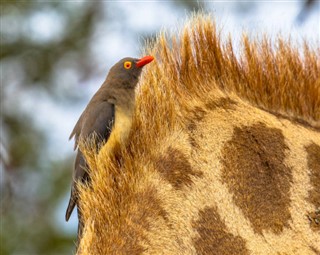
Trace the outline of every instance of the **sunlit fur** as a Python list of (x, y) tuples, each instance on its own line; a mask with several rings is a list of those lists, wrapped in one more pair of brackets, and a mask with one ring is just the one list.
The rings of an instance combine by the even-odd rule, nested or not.
[[(281, 37), (273, 45), (267, 36), (254, 42), (244, 35), (240, 51), (236, 54), (230, 39), (224, 41), (212, 20), (209, 16), (195, 15), (179, 35), (169, 36), (161, 33), (154, 45), (146, 49), (146, 53), (155, 57), (155, 61), (147, 66), (140, 80), (132, 126), (127, 142), (114, 143), (112, 152), (103, 147), (98, 155), (91, 151), (88, 143), (85, 152), (92, 180), (90, 187), (81, 187), (81, 205), (85, 222), (84, 234), (78, 250), (79, 254), (291, 254), (320, 254), (320, 229), (316, 224), (312, 226), (312, 221), (317, 215), (317, 209), (320, 205), (319, 183), (320, 169), (317, 159), (320, 153), (320, 49), (311, 50), (306, 42), (298, 49)], [(264, 169), (280, 172), (273, 175), (248, 168), (247, 161), (254, 167), (257, 159)], [(246, 185), (246, 179), (252, 179), (256, 186)]]

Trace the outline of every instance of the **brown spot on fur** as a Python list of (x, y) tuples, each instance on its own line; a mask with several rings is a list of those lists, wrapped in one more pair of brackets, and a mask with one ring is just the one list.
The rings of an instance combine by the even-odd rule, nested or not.
[(193, 182), (192, 181), (191, 176), (202, 177), (203, 173), (199, 171), (194, 171), (191, 166), (187, 158), (183, 153), (176, 149), (169, 147), (165, 155), (158, 158), (156, 162), (156, 169), (158, 170), (162, 177), (166, 179), (171, 185), (177, 189), (181, 189), (184, 186), (191, 186)]
[(315, 252), (315, 254), (319, 255), (320, 253), (320, 251), (314, 247), (312, 246), (308, 247), (314, 252)]
[(200, 148), (200, 147), (193, 135), (194, 134), (189, 134), (189, 141), (192, 147), (197, 149)]
[(191, 112), (189, 119), (190, 119), (187, 127), (188, 129), (191, 133), (196, 130), (197, 126), (197, 122), (198, 122), (202, 121), (206, 114), (206, 111), (199, 107), (195, 107)]
[[(134, 230), (132, 226), (128, 226), (127, 230), (126, 228), (120, 228), (116, 230), (113, 234), (117, 236), (121, 236), (121, 239), (113, 239), (114, 243), (110, 243), (109, 247), (105, 247), (108, 253), (106, 254), (129, 254), (138, 255), (142, 254), (145, 250), (140, 244), (141, 240), (145, 240), (145, 238), (140, 234), (138, 235), (139, 231), (135, 230)], [(89, 254), (104, 254), (100, 251), (95, 251), (91, 253)], [(104, 231), (108, 231), (107, 229)]]
[(315, 208), (320, 208), (320, 146), (314, 143), (312, 143), (312, 144), (306, 147), (307, 154), (308, 166), (310, 170), (310, 182), (313, 188), (309, 191), (309, 201), (314, 204)]
[(199, 146), (194, 136), (195, 136), (195, 131), (197, 127), (197, 125), (195, 121), (195, 120), (191, 119), (193, 120), (190, 120), (188, 125), (187, 127), (189, 131), (188, 135), (189, 137), (189, 141), (192, 147), (197, 148), (199, 148)]
[(197, 127), (195, 121), (193, 120), (192, 119), (189, 123), (188, 128), (187, 126), (188, 130), (192, 133), (195, 129), (196, 130)]
[(191, 116), (189, 120), (187, 128), (189, 131), (189, 141), (192, 147), (197, 148), (199, 148), (199, 146), (194, 137), (195, 136), (195, 132), (197, 128), (197, 122), (198, 122), (202, 121), (206, 114), (206, 111), (199, 107), (196, 107), (192, 110), (191, 115)]
[(289, 191), (292, 178), (291, 169), (284, 163), (286, 146), (282, 132), (278, 129), (266, 127), (263, 123), (259, 123), (252, 126), (239, 128), (238, 126), (234, 130), (233, 138), (227, 143), (222, 152), (223, 157), (222, 161), (224, 165), (222, 174), (222, 178), (227, 185), (230, 191), (233, 192), (233, 198), (236, 205), (242, 208), (244, 214), (251, 222), (253, 228), (256, 232), (261, 234), (263, 230), (270, 230), (276, 233), (280, 233), (284, 227), (289, 227), (288, 222), (291, 216), (289, 210), (290, 200)]
[(307, 216), (309, 220), (311, 228), (312, 229), (315, 231), (320, 231), (320, 207), (319, 209), (313, 212), (308, 213)]
[(189, 142), (192, 147), (198, 149), (199, 147), (199, 146), (195, 138), (195, 131), (197, 127), (195, 121), (193, 120), (192, 119), (189, 123), (188, 127), (187, 127), (189, 131), (188, 135), (189, 139)]
[(193, 111), (192, 110), (194, 120), (198, 122), (203, 120), (204, 116), (205, 118), (206, 112), (200, 107), (195, 107)]
[(193, 228), (195, 228), (200, 236), (200, 237), (194, 239), (194, 245), (198, 255), (204, 254), (208, 254), (231, 255), (233, 254), (238, 255), (250, 254), (247, 249), (245, 240), (238, 236), (234, 236), (233, 234), (229, 233), (224, 222), (221, 219), (215, 208), (207, 208), (200, 211), (199, 214), (199, 219), (195, 222), (193, 222)]
[(136, 214), (132, 216), (132, 221), (136, 223), (136, 224), (140, 224), (144, 229), (149, 230), (152, 222), (159, 217), (164, 219), (166, 223), (167, 221), (168, 223), (168, 214), (161, 205), (161, 201), (160, 200), (156, 195), (156, 189), (152, 188), (150, 188), (143, 192), (139, 193), (136, 197), (137, 201), (136, 200), (134, 204), (136, 207)]
[(229, 98), (220, 98), (217, 100), (211, 101), (206, 104), (206, 108), (212, 111), (217, 109), (220, 108), (224, 109), (225, 110), (234, 110), (237, 103), (233, 100)]
[(145, 250), (141, 244), (149, 242), (146, 234), (154, 223), (160, 220), (165, 222), (161, 224), (168, 224), (168, 215), (162, 206), (160, 200), (157, 196), (157, 192), (155, 188), (147, 188), (145, 191), (137, 193), (133, 196), (128, 195), (128, 197), (122, 198), (128, 200), (125, 207), (118, 207), (119, 213), (118, 217), (113, 220), (109, 229), (107, 225), (105, 231), (110, 231), (109, 238), (106, 240), (111, 241), (106, 248), (107, 252), (105, 253), (91, 253), (94, 254), (130, 254), (137, 255), (142, 254)]

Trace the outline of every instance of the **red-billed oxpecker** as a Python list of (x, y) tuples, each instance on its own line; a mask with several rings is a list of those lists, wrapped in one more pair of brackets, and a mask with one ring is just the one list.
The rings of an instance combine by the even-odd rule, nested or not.
[(75, 137), (75, 149), (78, 149), (74, 165), (73, 180), (71, 190), (71, 195), (65, 217), (67, 222), (75, 206), (77, 205), (79, 222), (78, 229), (78, 240), (80, 237), (82, 230), (81, 210), (79, 210), (77, 186), (77, 182), (84, 182), (89, 180), (89, 176), (86, 171), (87, 167), (84, 157), (78, 145), (79, 141), (91, 138), (95, 139), (94, 142), (98, 149), (104, 142), (111, 142), (112, 139), (122, 139), (121, 134), (126, 133), (122, 130), (127, 130), (130, 123), (133, 112), (135, 100), (135, 89), (137, 84), (143, 67), (155, 59), (151, 56), (146, 56), (140, 59), (130, 58), (124, 58), (114, 65), (110, 70), (105, 81), (92, 98), (77, 122), (69, 138)]

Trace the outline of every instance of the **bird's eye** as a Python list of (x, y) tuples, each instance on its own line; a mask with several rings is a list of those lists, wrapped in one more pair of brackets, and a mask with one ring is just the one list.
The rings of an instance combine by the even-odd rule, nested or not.
[(133, 64), (129, 61), (125, 61), (127, 62), (124, 62), (124, 68), (126, 69), (130, 69), (132, 65)]

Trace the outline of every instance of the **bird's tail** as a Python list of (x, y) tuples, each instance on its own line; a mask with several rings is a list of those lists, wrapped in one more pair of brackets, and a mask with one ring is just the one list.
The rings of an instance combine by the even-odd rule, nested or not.
[(75, 206), (76, 206), (76, 201), (75, 196), (76, 198), (75, 194), (72, 193), (74, 193), (72, 189), (71, 194), (68, 206), (66, 211), (65, 220), (68, 221), (73, 211)]

